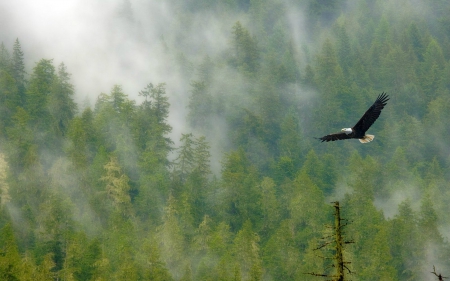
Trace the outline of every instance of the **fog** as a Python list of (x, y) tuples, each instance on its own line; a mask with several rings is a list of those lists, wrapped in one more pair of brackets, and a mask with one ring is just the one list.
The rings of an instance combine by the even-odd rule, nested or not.
[[(54, 66), (64, 62), (67, 67), (76, 91), (75, 99), (81, 105), (88, 99), (92, 106), (100, 93), (108, 93), (115, 84), (122, 85), (124, 91), (132, 100), (140, 101), (138, 94), (148, 83), (166, 83), (172, 109), (169, 121), (173, 127), (173, 139), (177, 140), (181, 133), (187, 133), (185, 121), (187, 98), (189, 94), (189, 83), (195, 72), (194, 65), (207, 55), (212, 56), (224, 51), (230, 39), (231, 26), (238, 18), (234, 17), (220, 19), (206, 13), (182, 22), (178, 20), (177, 14), (183, 12), (168, 4), (168, 1), (125, 1), (77, 0), (59, 1), (47, 0), (42, 1), (20, 0), (16, 1), (1, 1), (0, 16), (1, 21), (0, 36), (6, 46), (12, 46), (15, 39), (19, 38), (25, 58), (28, 73), (32, 72), (33, 65), (42, 58), (53, 59)], [(182, 49), (184, 54), (178, 53)]]
[[(178, 1), (112, 0), (40, 0), (0, 0), (0, 38), (8, 49), (19, 39), (23, 50), (28, 74), (41, 58), (52, 59), (55, 66), (63, 62), (66, 66), (75, 89), (75, 101), (82, 105), (87, 99), (92, 106), (100, 93), (108, 93), (115, 84), (122, 85), (125, 94), (138, 103), (142, 101), (138, 94), (149, 83), (165, 83), (171, 106), (169, 122), (174, 129), (169, 137), (177, 144), (181, 134), (193, 131), (186, 120), (188, 99), (191, 93), (190, 83), (198, 77), (198, 66), (206, 56), (217, 58), (229, 51), (232, 27), (237, 20), (251, 30), (247, 15), (236, 13), (215, 13), (206, 9), (200, 13), (186, 12)], [(291, 8), (290, 1), (279, 1), (285, 12), (287, 24), (294, 48), (294, 55), (300, 68), (311, 62), (311, 58), (326, 37), (331, 34), (325, 26), (319, 34), (308, 34), (305, 19), (305, 12), (297, 6)], [(383, 197), (376, 197), (374, 205), (384, 212), (385, 217), (391, 219), (397, 214), (398, 205), (406, 199), (412, 201), (414, 210), (420, 210), (421, 185), (413, 179), (409, 182), (401, 182), (396, 190)], [(240, 96), (247, 81), (226, 65), (222, 65), (217, 68), (214, 79), (214, 91), (225, 95), (234, 95), (245, 104), (245, 97)], [(219, 175), (224, 150), (229, 144), (226, 120), (212, 119), (214, 125), (211, 135), (207, 136), (212, 148), (212, 170)], [(431, 19), (431, 13), (424, 1), (390, 1), (384, 9), (399, 11), (399, 18), (409, 16), (425, 22)], [(304, 89), (299, 85), (287, 85), (288, 90), (293, 91), (300, 102), (309, 105), (318, 101), (317, 93), (310, 89)], [(344, 175), (337, 184), (330, 200), (342, 199), (346, 193), (352, 192)], [(433, 257), (434, 248), (430, 246), (426, 259), (428, 272), (430, 263), (442, 267)], [(445, 141), (435, 140), (439, 151), (448, 155), (448, 145)], [(376, 134), (376, 139), (400, 134), (394, 125), (390, 132)], [(351, 34), (359, 19), (349, 17), (348, 29)], [(441, 234), (449, 240), (450, 226), (440, 225)], [(358, 1), (345, 1), (347, 12), (358, 6)], [(71, 185), (77, 185), (76, 180), (59, 184), (70, 190)], [(20, 222), (20, 211), (15, 209), (10, 213)], [(310, 120), (304, 119), (301, 126), (308, 127)], [(423, 275), (428, 280), (434, 280), (432, 275)], [(359, 110), (355, 115), (355, 121), (360, 115)]]
[[(206, 9), (201, 13), (184, 16), (183, 6), (175, 1), (115, 0), (108, 1), (98, 0), (67, 0), (63, 1), (49, 0), (36, 1), (28, 0), (2, 1), (0, 3), (0, 37), (6, 47), (12, 46), (15, 39), (19, 38), (25, 57), (27, 71), (31, 74), (34, 64), (42, 58), (53, 59), (54, 65), (64, 62), (71, 76), (72, 82), (75, 86), (75, 100), (82, 105), (87, 98), (92, 106), (100, 93), (108, 93), (115, 84), (122, 85), (124, 92), (139, 103), (141, 101), (138, 93), (149, 83), (166, 83), (171, 105), (169, 121), (173, 128), (171, 139), (177, 142), (182, 133), (193, 131), (186, 123), (188, 97), (190, 93), (190, 82), (196, 78), (197, 71), (196, 67), (205, 56), (217, 57), (227, 51), (231, 38), (231, 28), (235, 22), (239, 20), (247, 24), (247, 16), (237, 13), (220, 13), (222, 18), (218, 18), (218, 13), (210, 12)], [(286, 19), (295, 48), (296, 59), (304, 64), (310, 62), (311, 54), (329, 33), (325, 27), (322, 34), (307, 34), (304, 12), (296, 6), (292, 8), (289, 1), (280, 1), (281, 5), (286, 13)], [(430, 13), (429, 8), (420, 1), (393, 1), (384, 9), (400, 11), (400, 15), (420, 18), (425, 21)], [(226, 144), (227, 129), (224, 120), (215, 120), (215, 138), (209, 136), (215, 158), (212, 164), (215, 171), (219, 171), (223, 148)], [(405, 199), (417, 198), (416, 188), (406, 186), (403, 192), (397, 191), (388, 201), (378, 200), (374, 203), (383, 210), (388, 218), (396, 214), (396, 205)], [(229, 84), (244, 84), (246, 81), (236, 81), (231, 69), (224, 67), (216, 75), (216, 88), (227, 88), (239, 91), (238, 87), (230, 87)], [(299, 99), (304, 103), (316, 98), (315, 93), (299, 88), (294, 89)], [(359, 5), (357, 1), (346, 1), (345, 6), (348, 13)], [(336, 194), (337, 198), (341, 198), (348, 189), (339, 184)], [(440, 144), (440, 149), (446, 151), (446, 144)], [(305, 119), (302, 126), (309, 126)]]

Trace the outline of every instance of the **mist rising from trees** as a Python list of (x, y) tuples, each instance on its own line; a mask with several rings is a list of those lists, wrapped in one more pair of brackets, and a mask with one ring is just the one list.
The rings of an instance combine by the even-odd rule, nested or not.
[[(313, 250), (316, 241), (326, 233), (326, 224), (333, 222), (331, 201), (340, 200), (343, 216), (353, 222), (346, 228), (354, 243), (346, 254), (355, 273), (351, 280), (432, 280), (430, 270), (434, 264), (445, 277), (450, 272), (449, 225), (449, 140), (450, 5), (441, 1), (236, 1), (74, 1), (18, 1), (0, 3), (0, 185), (0, 277), (5, 279), (40, 280), (318, 280), (304, 272), (327, 272), (326, 264)], [(363, 146), (357, 140), (321, 143), (313, 138), (352, 126), (383, 90), (392, 97), (379, 119), (370, 129), (376, 140)]]

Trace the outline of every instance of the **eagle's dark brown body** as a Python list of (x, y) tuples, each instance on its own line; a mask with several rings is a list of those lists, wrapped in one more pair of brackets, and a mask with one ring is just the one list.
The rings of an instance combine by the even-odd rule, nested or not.
[(326, 142), (339, 140), (350, 139), (359, 139), (361, 143), (366, 143), (372, 141), (374, 137), (373, 135), (366, 135), (366, 132), (370, 127), (377, 119), (380, 115), (381, 111), (387, 103), (389, 99), (387, 95), (383, 92), (384, 93), (380, 94), (374, 103), (365, 113), (357, 123), (352, 128), (342, 129), (342, 132), (333, 134), (330, 134), (323, 137), (319, 138), (322, 142)]

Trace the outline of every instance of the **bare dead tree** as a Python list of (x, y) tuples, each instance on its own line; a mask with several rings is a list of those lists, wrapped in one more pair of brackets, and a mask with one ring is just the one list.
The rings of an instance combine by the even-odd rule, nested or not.
[(319, 250), (328, 246), (329, 245), (334, 244), (335, 251), (335, 255), (333, 258), (327, 257), (321, 257), (327, 259), (334, 259), (334, 264), (335, 265), (331, 266), (336, 268), (336, 275), (331, 275), (324, 273), (315, 273), (313, 272), (305, 273), (313, 276), (333, 278), (326, 280), (333, 281), (345, 281), (345, 272), (346, 270), (349, 274), (354, 273), (346, 266), (352, 262), (344, 261), (343, 253), (344, 245), (346, 244), (355, 243), (352, 241), (344, 241), (342, 233), (342, 228), (346, 226), (346, 224), (341, 224), (341, 221), (343, 221), (340, 216), (340, 209), (339, 202), (335, 201), (333, 206), (335, 209), (334, 216), (334, 220), (333, 235), (321, 238), (325, 241), (314, 250)]
[(445, 277), (440, 274), (437, 274), (435, 268), (434, 264), (433, 266), (433, 272), (430, 273), (432, 273), (439, 278), (438, 279), (438, 280), (443, 281), (444, 277), (445, 279), (449, 277)]

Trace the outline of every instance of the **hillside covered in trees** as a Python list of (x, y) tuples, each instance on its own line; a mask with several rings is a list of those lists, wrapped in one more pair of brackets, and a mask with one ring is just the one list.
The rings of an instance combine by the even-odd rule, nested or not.
[[(0, 45), (0, 280), (184, 280), (324, 280), (307, 272), (333, 272), (324, 256), (333, 256), (332, 248), (316, 251), (320, 238), (330, 234), (327, 225), (333, 224), (333, 201), (339, 200), (343, 217), (349, 221), (344, 234), (355, 243), (345, 247), (345, 260), (351, 261), (351, 280), (437, 280), (431, 270), (450, 276), (450, 146), (450, 2), (438, 0), (414, 1), (216, 0), (168, 1), (161, 5), (171, 20), (151, 28), (141, 16), (146, 6), (138, 1), (120, 1), (112, 14), (109, 26), (118, 41), (133, 37), (140, 49), (131, 50), (138, 60), (121, 61), (119, 69), (133, 69), (133, 62), (157, 70), (155, 76), (166, 80), (148, 79), (138, 91), (129, 93), (119, 81), (112, 83), (107, 93), (98, 93), (90, 102), (79, 102), (87, 95), (78, 90), (89, 88), (71, 73), (70, 66), (49, 57), (31, 61), (23, 50), (27, 37)], [(368, 132), (376, 136), (369, 145), (353, 140), (322, 143), (314, 138), (354, 125), (381, 92), (386, 92), (391, 98), (380, 117)], [(155, 42), (147, 30), (163, 30)], [(151, 54), (140, 55), (150, 41), (155, 58)], [(226, 30), (224, 38), (214, 37), (222, 30)], [(109, 56), (97, 53), (99, 61)], [(217, 24), (205, 27), (201, 22)]]

